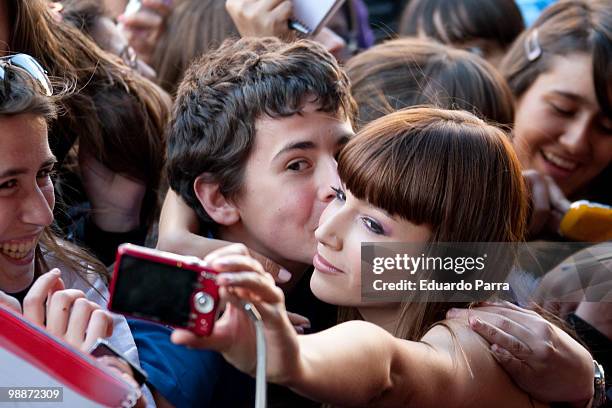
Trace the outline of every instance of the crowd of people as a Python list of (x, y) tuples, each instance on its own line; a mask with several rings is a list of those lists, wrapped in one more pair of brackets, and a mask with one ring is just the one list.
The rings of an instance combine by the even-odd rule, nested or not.
[[(347, 0), (317, 34), (304, 38), (289, 27), (293, 7), (290, 0), (143, 0), (140, 9), (126, 14), (126, 0), (0, 0), (0, 303), (85, 353), (98, 338), (106, 338), (131, 362), (149, 373), (137, 406), (252, 407), (255, 393), (256, 334), (242, 304), (252, 302), (263, 320), (267, 345), (268, 407), (346, 406), (475, 407), (606, 406), (606, 387), (597, 379), (604, 375), (612, 381), (612, 306), (581, 296), (566, 302), (550, 301), (575, 281), (559, 261), (534, 278), (510, 279), (516, 298), (503, 301), (494, 295), (483, 302), (366, 302), (362, 297), (362, 243), (483, 243), (568, 242), (558, 228), (573, 201), (590, 200), (602, 208), (612, 206), (612, 4), (607, 0), (562, 0), (543, 5), (537, 18), (527, 26), (515, 0), (408, 0), (384, 25), (398, 28), (381, 33), (372, 16), (374, 2)], [(210, 336), (107, 312), (109, 279), (118, 245), (127, 242), (200, 258), (217, 272), (223, 310)], [(585, 294), (591, 281), (603, 285), (612, 266), (610, 242), (583, 244), (596, 261), (577, 271)], [(130, 367), (112, 364), (130, 380)]]

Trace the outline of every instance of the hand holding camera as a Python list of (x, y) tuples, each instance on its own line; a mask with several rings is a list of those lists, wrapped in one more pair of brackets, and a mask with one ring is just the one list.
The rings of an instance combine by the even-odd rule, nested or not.
[(217, 322), (211, 335), (207, 337), (199, 337), (186, 330), (176, 330), (171, 338), (174, 343), (186, 345), (191, 347), (213, 349), (222, 353), (226, 360), (242, 371), (254, 375), (256, 366), (256, 335), (252, 322), (243, 307), (245, 301), (252, 303), (260, 314), (265, 326), (264, 331), (268, 350), (267, 367), (267, 378), (274, 382), (283, 382), (294, 376), (294, 371), (299, 368), (298, 359), (299, 353), (297, 333), (292, 324), (285, 308), (284, 295), (281, 289), (276, 286), (271, 275), (264, 271), (260, 264), (250, 256), (247, 248), (241, 244), (234, 244), (210, 253), (205, 260), (208, 266), (220, 272), (216, 280), (220, 288), (221, 300), (227, 302), (227, 306), (222, 316)]

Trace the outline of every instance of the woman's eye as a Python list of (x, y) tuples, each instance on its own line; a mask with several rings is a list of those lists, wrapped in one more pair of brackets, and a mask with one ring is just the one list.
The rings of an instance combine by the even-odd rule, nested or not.
[(369, 230), (378, 235), (384, 235), (384, 230), (380, 224), (374, 220), (370, 218), (364, 217), (362, 220), (365, 225)]
[(336, 198), (337, 200), (342, 201), (346, 201), (346, 196), (344, 192), (344, 191), (339, 188), (331, 187), (334, 192), (335, 192)]
[(574, 110), (572, 109), (568, 109), (552, 103), (550, 103), (551, 108), (558, 114), (562, 116), (569, 117), (573, 115), (574, 114)]
[(5, 190), (13, 188), (17, 186), (17, 180), (13, 179), (0, 184), (0, 189)]
[(308, 162), (304, 160), (301, 160), (290, 163), (287, 167), (288, 170), (297, 171), (302, 171), (308, 168), (309, 166)]

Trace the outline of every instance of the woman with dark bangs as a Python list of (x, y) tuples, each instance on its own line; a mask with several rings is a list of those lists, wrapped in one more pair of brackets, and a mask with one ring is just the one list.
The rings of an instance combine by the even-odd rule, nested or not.
[[(298, 336), (287, 318), (282, 291), (274, 285), (273, 279), (239, 246), (227, 247), (208, 257), (210, 264), (223, 270), (250, 271), (220, 275), (218, 281), (230, 303), (210, 338), (198, 338), (186, 330), (173, 333), (173, 341), (193, 346), (213, 348), (223, 353), (227, 360), (241, 370), (254, 374), (255, 338), (244, 334), (252, 331), (240, 305), (240, 299), (253, 302), (264, 320), (269, 348), (268, 380), (288, 386), (309, 398), (332, 404), (356, 406), (443, 406), (496, 407), (543, 406), (517, 387), (499, 366), (486, 343), (475, 334), (464, 319), (444, 319), (450, 303), (363, 303), (361, 296), (361, 263), (360, 250), (362, 242), (403, 242), (424, 243), (447, 242), (521, 242), (526, 231), (527, 195), (518, 160), (506, 135), (497, 128), (486, 124), (469, 113), (428, 108), (412, 108), (393, 113), (368, 124), (341, 152), (338, 165), (342, 185), (338, 186), (336, 198), (323, 213), (316, 236), (319, 241), (311, 287), (316, 296), (327, 302), (354, 309), (358, 319), (340, 324), (317, 334)], [(575, 384), (591, 383), (592, 367), (587, 366), (574, 377)], [(482, 166), (473, 166), (475, 158)], [(470, 305), (454, 303), (453, 307)]]

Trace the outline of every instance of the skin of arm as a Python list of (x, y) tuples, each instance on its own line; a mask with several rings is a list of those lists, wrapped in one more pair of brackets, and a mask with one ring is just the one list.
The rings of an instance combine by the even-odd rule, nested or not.
[[(446, 322), (452, 327), (455, 338), (446, 327), (439, 325), (433, 327), (419, 343), (396, 338), (377, 326), (363, 321), (351, 321), (317, 334), (298, 337), (300, 357), (294, 376), (280, 381), (298, 392), (318, 400), (350, 406), (378, 406), (382, 407), (401, 406), (424, 407), (449, 406), (529, 406), (529, 398), (517, 389), (487, 351), (486, 346), (462, 324)], [(351, 393), (345, 392), (349, 383)]]

